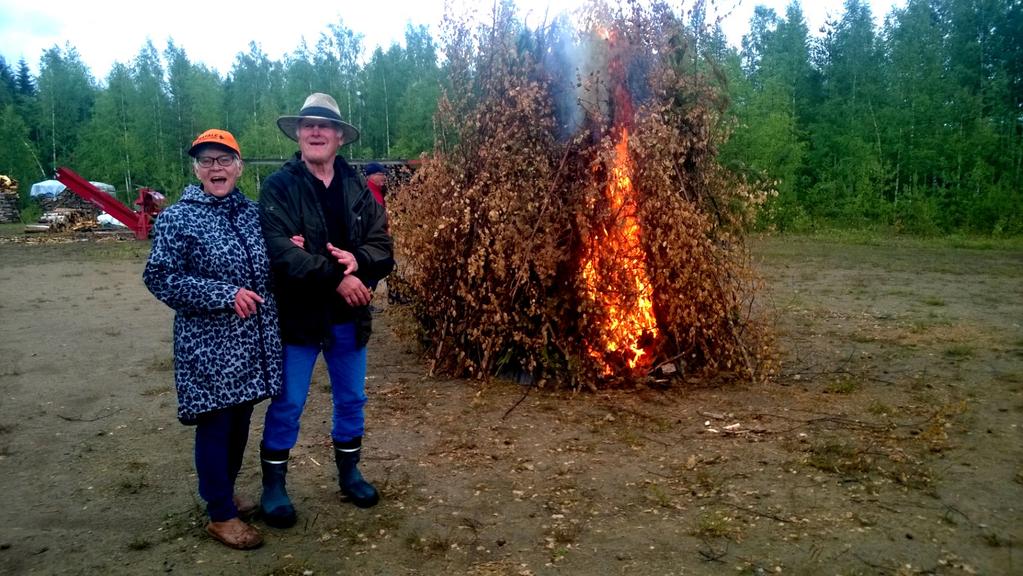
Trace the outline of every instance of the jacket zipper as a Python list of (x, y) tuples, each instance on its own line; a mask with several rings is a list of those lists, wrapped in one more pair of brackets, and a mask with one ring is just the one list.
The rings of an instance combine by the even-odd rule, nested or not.
[[(240, 213), (245, 209), (244, 199), (229, 208), (228, 224), (246, 255), (246, 265), (249, 275), (249, 281), (255, 288), (258, 294), (259, 282), (258, 274), (256, 274), (252, 257), (252, 253), (244, 235), (239, 230), (236, 222)], [(269, 386), (271, 379), (267, 363), (266, 338), (265, 327), (261, 309), (257, 306), (256, 312), (257, 330), (260, 349), (259, 360), (265, 386)], [(270, 296), (259, 294), (265, 298)]]

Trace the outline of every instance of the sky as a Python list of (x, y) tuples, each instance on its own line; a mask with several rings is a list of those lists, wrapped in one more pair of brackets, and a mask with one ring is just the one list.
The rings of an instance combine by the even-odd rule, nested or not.
[[(161, 54), (170, 38), (194, 62), (201, 62), (226, 76), (239, 52), (248, 52), (249, 41), (256, 41), (264, 53), (275, 61), (298, 48), (303, 38), (311, 49), (331, 23), (340, 22), (362, 36), (368, 55), (377, 45), (386, 48), (395, 42), (402, 43), (407, 24), (427, 25), (436, 39), (446, 0), (378, 0), (369, 2), (334, 0), (305, 0), (298, 5), (274, 4), (244, 0), (129, 2), (102, 0), (0, 0), (0, 54), (13, 70), (23, 57), (35, 75), (44, 50), (71, 43), (97, 80), (104, 81), (115, 61), (128, 65), (149, 39)], [(756, 4), (772, 7), (782, 17), (790, 0), (708, 0), (708, 18), (723, 17), (722, 24), (731, 45), (739, 46)], [(835, 19), (843, 13), (843, 0), (801, 0), (801, 5), (811, 34), (815, 34), (829, 16)], [(548, 7), (554, 13), (577, 6), (583, 0), (515, 0), (527, 22), (539, 22)], [(905, 0), (868, 0), (878, 26), (891, 8), (905, 6)], [(472, 5), (481, 5), (469, 0), (447, 0)], [(672, 4), (687, 6), (693, 3), (676, 1)]]

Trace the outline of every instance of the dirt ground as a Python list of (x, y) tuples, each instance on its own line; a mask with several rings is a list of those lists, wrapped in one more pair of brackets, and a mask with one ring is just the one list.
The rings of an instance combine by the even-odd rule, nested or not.
[[(957, 248), (902, 240), (869, 245), (791, 237), (757, 239), (754, 251), (768, 286), (760, 302), (774, 317), (783, 361), (777, 378), (758, 386), (688, 381), (669, 388), (594, 394), (536, 390), (506, 381), (483, 383), (431, 377), (418, 357), (399, 308), (381, 311), (370, 351), (364, 473), (382, 490), (382, 504), (365, 511), (340, 501), (329, 443), (329, 390), (319, 367), (288, 480), (301, 520), (292, 530), (275, 530), (255, 521), (267, 543), (255, 552), (232, 552), (205, 535), (191, 457), (192, 431), (175, 420), (171, 344), (171, 312), (146, 292), (140, 278), (148, 243), (115, 240), (30, 244), (18, 236), (0, 244), (0, 574), (450, 575), (915, 574), (1023, 574), (1023, 250)], [(240, 491), (258, 496), (257, 449), (264, 405), (257, 408)]]

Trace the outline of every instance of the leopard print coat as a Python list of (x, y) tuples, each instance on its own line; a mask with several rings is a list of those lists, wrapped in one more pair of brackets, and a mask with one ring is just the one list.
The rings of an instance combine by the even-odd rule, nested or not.
[[(198, 186), (190, 185), (184, 191), (180, 200), (160, 214), (155, 223), (152, 249), (142, 277), (146, 286), (160, 300), (175, 310), (174, 327), (174, 360), (179, 419), (186, 424), (194, 423), (196, 415), (243, 403), (258, 401), (280, 393), (282, 382), (281, 360), (282, 350), (279, 334), (277, 305), (270, 288), (269, 261), (260, 228), (258, 205), (236, 189), (222, 199), (207, 194)], [(259, 294), (264, 300), (256, 314), (243, 320), (234, 311), (235, 295), (241, 286)]]

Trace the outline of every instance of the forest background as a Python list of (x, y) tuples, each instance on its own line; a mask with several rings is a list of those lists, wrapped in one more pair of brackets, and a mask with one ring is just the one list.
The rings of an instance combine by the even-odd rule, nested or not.
[[(720, 26), (707, 20), (700, 0), (682, 15), (700, 72), (715, 81), (727, 104), (716, 127), (721, 162), (726, 168), (777, 190), (759, 219), (762, 227), (785, 231), (806, 231), (823, 228), (871, 228), (926, 236), (961, 232), (1000, 236), (1023, 234), (1023, 0), (909, 0), (904, 8), (893, 10), (877, 28), (866, 2), (846, 0), (842, 15), (825, 25), (820, 35), (811, 35), (797, 0), (783, 14), (757, 6), (740, 49), (728, 46)], [(0, 171), (19, 180), (24, 219), (38, 212), (27, 196), (31, 183), (50, 178), (57, 166), (68, 166), (88, 179), (115, 184), (120, 198), (129, 203), (139, 186), (154, 187), (174, 199), (192, 176), (186, 150), (194, 136), (208, 127), (222, 127), (238, 136), (248, 164), (241, 188), (254, 197), (262, 179), (298, 148), (275, 127), (278, 115), (295, 113), (309, 92), (324, 91), (338, 99), (343, 115), (360, 129), (363, 137), (344, 152), (351, 159), (415, 159), (433, 149), (435, 105), (448, 84), (442, 45), (424, 26), (408, 26), (403, 43), (366, 53), (362, 36), (339, 21), (327, 25), (313, 48), (303, 43), (280, 60), (270, 59), (254, 40), (223, 78), (170, 42), (162, 51), (148, 41), (127, 64), (115, 64), (105, 80), (96, 80), (73, 46), (54, 46), (43, 53), (35, 76), (25, 59), (13, 65), (0, 58)]]

